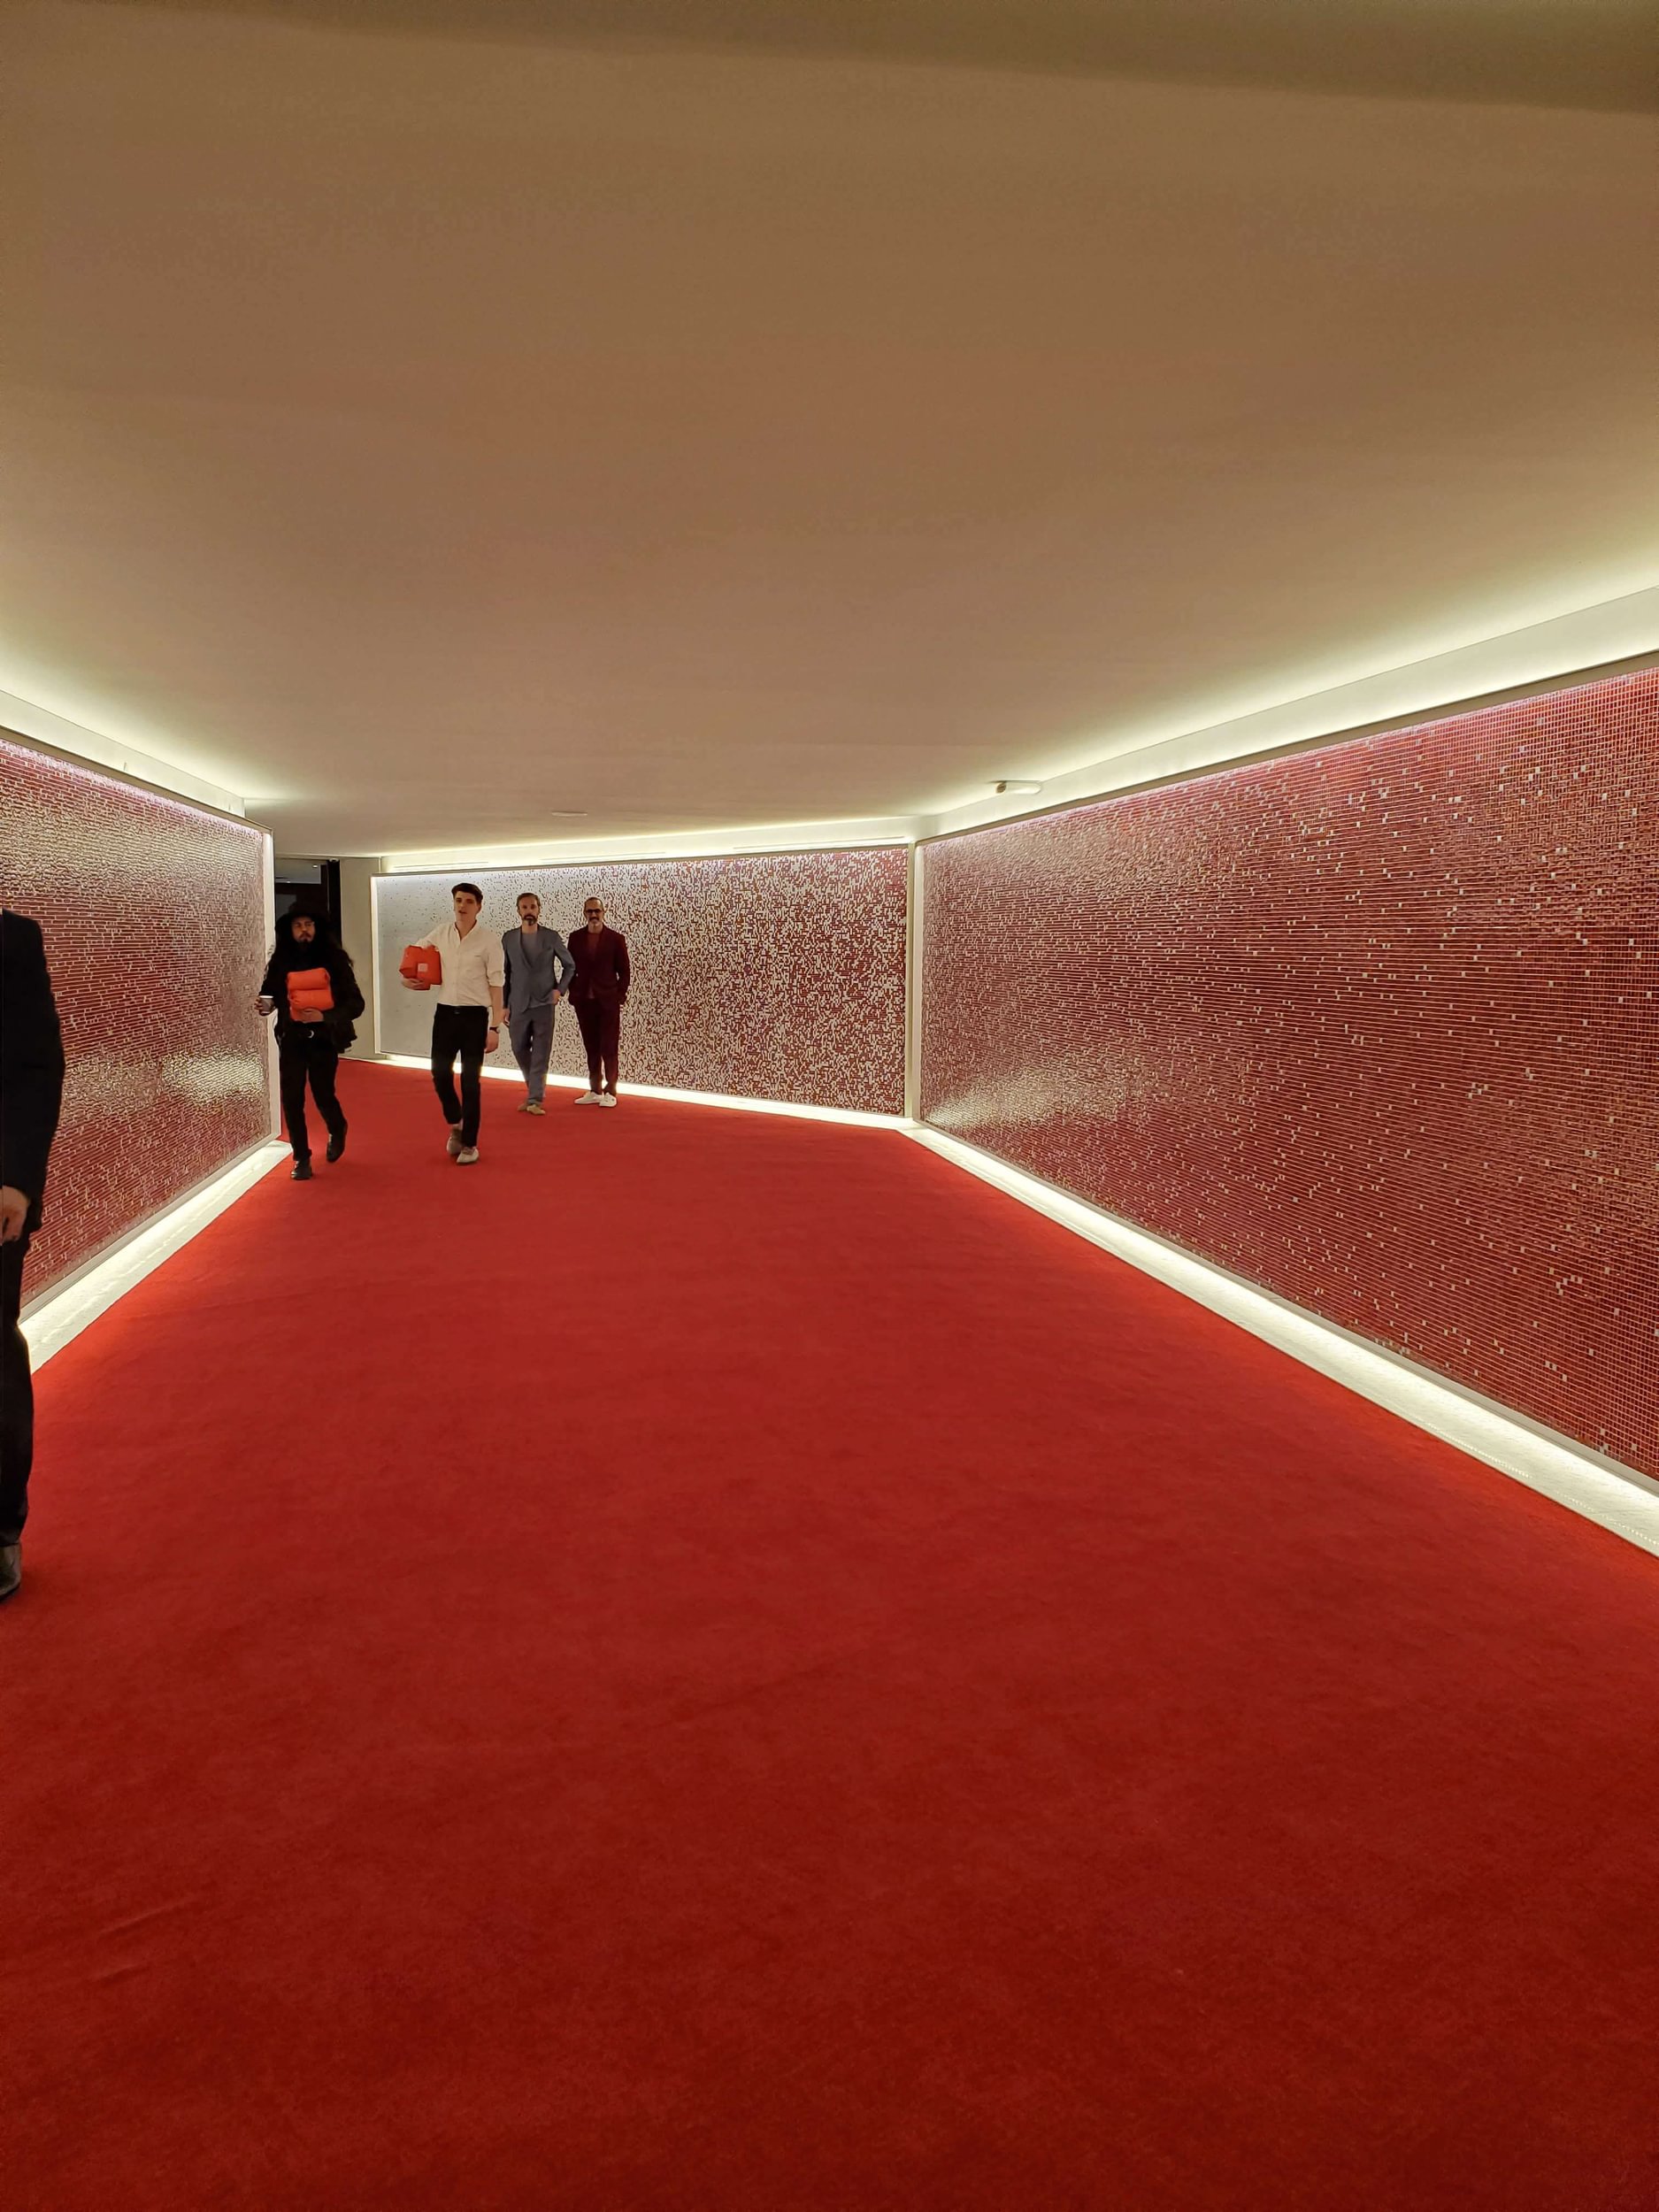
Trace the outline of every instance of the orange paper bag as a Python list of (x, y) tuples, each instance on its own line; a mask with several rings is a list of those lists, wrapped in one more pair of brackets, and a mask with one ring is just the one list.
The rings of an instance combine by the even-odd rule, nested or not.
[(400, 975), (423, 990), (430, 987), (442, 981), (442, 957), (436, 948), (412, 946), (405, 947), (400, 963)]
[(320, 967), (313, 970), (290, 972), (287, 980), (288, 999), (290, 1013), (296, 1017), (306, 1011), (326, 1012), (333, 1010), (334, 1001), (327, 970)]

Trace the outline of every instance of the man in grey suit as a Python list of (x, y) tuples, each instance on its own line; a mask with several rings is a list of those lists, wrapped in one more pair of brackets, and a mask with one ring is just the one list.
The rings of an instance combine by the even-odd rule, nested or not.
[(505, 966), (504, 1000), (509, 1033), (514, 1055), (526, 1082), (527, 1096), (519, 1111), (534, 1116), (543, 1115), (545, 1082), (550, 1056), (556, 1004), (565, 996), (574, 964), (564, 937), (540, 926), (540, 899), (527, 891), (518, 899), (518, 927), (505, 933), (502, 940)]

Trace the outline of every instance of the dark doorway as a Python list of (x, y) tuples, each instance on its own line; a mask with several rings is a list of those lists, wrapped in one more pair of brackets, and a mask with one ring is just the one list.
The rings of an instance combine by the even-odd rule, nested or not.
[(278, 856), (274, 864), (274, 886), (273, 924), (297, 904), (325, 913), (336, 940), (342, 935), (342, 911), (339, 863), (336, 859), (316, 861)]

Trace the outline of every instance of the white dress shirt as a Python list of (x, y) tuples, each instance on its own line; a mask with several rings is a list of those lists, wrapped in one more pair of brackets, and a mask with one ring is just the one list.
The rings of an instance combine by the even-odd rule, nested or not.
[(490, 1006), (490, 985), (499, 992), (504, 981), (504, 964), (500, 936), (477, 920), (465, 936), (452, 919), (417, 941), (422, 947), (436, 949), (442, 956), (442, 979), (434, 988), (438, 1002), (452, 1006)]

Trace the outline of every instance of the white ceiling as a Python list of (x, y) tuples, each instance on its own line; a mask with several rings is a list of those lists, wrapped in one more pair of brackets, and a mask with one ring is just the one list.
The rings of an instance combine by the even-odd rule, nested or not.
[[(243, 793), (287, 851), (350, 852), (938, 810), (998, 775), (1053, 775), (1115, 747), (1136, 726), (1197, 725), (1634, 591), (1655, 579), (1655, 124), (1614, 63), (1630, 10), (1446, 1), (1440, 71), (1459, 100), (1281, 88), (1315, 82), (1422, 87), (1399, 57), (1409, 0), (1366, 0), (1346, 59), (1309, 37), (1308, 0), (1238, 0), (1263, 33), (1257, 56), (1153, 33), (1148, 6), (927, 4), (773, 8), (705, 0), (608, 9), (638, 35), (595, 42), (591, 6), (474, 8), (364, 0), (349, 34), (279, 8), (27, 5), (5, 14), (3, 687)], [(1546, 50), (1544, 17), (1584, 35)]]

